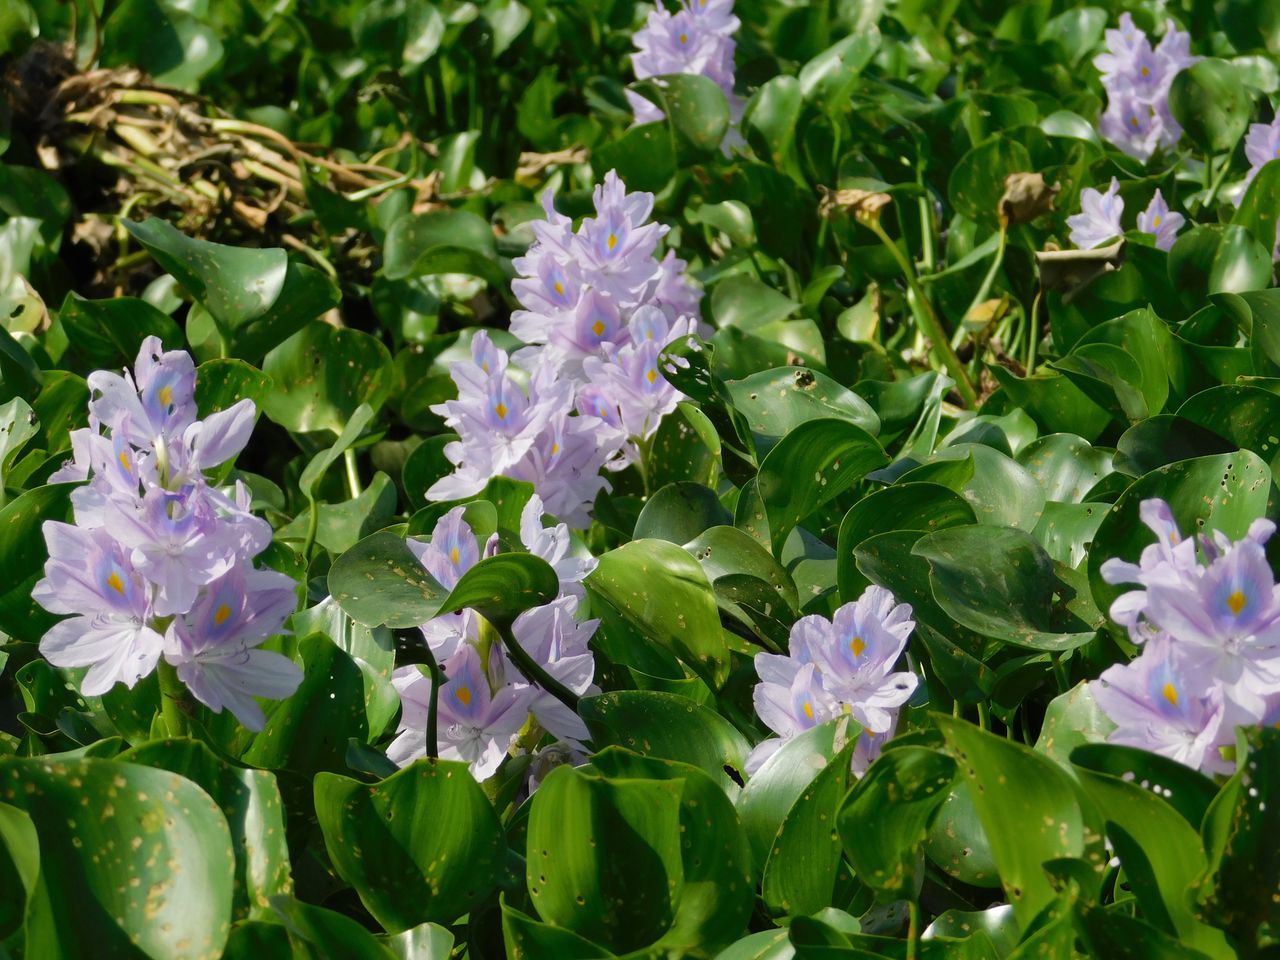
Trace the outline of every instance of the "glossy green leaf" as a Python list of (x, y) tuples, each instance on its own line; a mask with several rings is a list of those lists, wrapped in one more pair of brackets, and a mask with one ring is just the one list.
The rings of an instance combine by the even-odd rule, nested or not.
[(723, 505), (713, 490), (701, 484), (689, 482), (679, 482), (664, 486), (649, 497), (636, 521), (633, 535), (634, 539), (657, 539), (679, 544), (691, 541), (709, 528), (732, 523), (733, 516)]
[(598, 749), (611, 744), (624, 747), (641, 755), (676, 761), (699, 768), (731, 795), (736, 794), (751, 747), (742, 735), (726, 720), (713, 710), (678, 695), (649, 690), (621, 690), (583, 699), (578, 710), (591, 732), (592, 741)]
[(72, 293), (67, 295), (58, 313), (58, 318), (77, 350), (83, 351), (92, 362), (101, 367), (115, 368), (125, 364), (132, 365), (143, 340), (149, 336), (158, 336), (167, 350), (182, 349), (186, 344), (181, 330), (173, 319), (145, 301), (129, 297), (101, 300), (85, 299)]
[(648, 641), (676, 654), (714, 689), (719, 687), (728, 673), (728, 651), (710, 583), (697, 561), (681, 547), (659, 540), (635, 540), (601, 556), (598, 565), (585, 582), (593, 599), (610, 605), (618, 615)]
[(973, 526), (952, 528), (931, 534), (917, 542), (912, 552), (930, 562), (930, 586), (939, 605), (959, 623), (979, 633), (1032, 649), (1063, 651), (1088, 643), (1101, 623), (1083, 620), (1074, 602), (1076, 591), (1059, 577), (1049, 557), (1031, 535), (1014, 529)]
[[(192, 782), (166, 770), (100, 759), (0, 758), (0, 800), (25, 812), (35, 824), (41, 847), (40, 882), (43, 892), (28, 912), (25, 931), (27, 952), (33, 956), (129, 956), (140, 950), (149, 956), (170, 956), (173, 944), (185, 940), (195, 951), (220, 955), (230, 928), (235, 861), (226, 820), (209, 796)], [(80, 802), (85, 797), (98, 798), (92, 806)]]
[(837, 822), (844, 849), (858, 877), (870, 887), (887, 896), (912, 898), (916, 890), (916, 865), (918, 850), (927, 837), (929, 823), (946, 798), (957, 766), (950, 756), (922, 747), (904, 746), (884, 752), (851, 790), (840, 809)]
[(1102, 823), (1095, 820), (1091, 810), (1082, 805), (1070, 776), (1052, 761), (1023, 746), (985, 732), (960, 720), (939, 716), (934, 720), (943, 731), (959, 769), (970, 783), (974, 804), (989, 838), (1002, 883), (1014, 911), (1024, 928), (1040, 910), (1053, 901), (1055, 893), (1041, 867), (1047, 861), (1064, 857), (1084, 857), (1100, 877), (1107, 857), (1102, 848)]
[(364, 784), (340, 775), (322, 773), (315, 780), (315, 806), (327, 849), (336, 869), (356, 890), (367, 908), (389, 932), (398, 933), (427, 921), (450, 923), (485, 899), (497, 883), (505, 861), (505, 844), (494, 808), (463, 763), (422, 760), (375, 784)]
[(234, 766), (220, 759), (204, 743), (188, 740), (164, 740), (149, 742), (119, 754), (117, 760), (171, 771), (195, 783), (218, 805), (227, 821), (236, 858), (234, 914), (257, 919), (268, 919), (272, 916), (270, 897), (291, 892), (292, 881), (281, 798), (274, 777), (268, 772)]
[(1190, 140), (1211, 155), (1232, 149), (1245, 133), (1252, 110), (1252, 97), (1235, 67), (1222, 59), (1204, 58), (1176, 75), (1169, 90), (1169, 109)]
[(766, 515), (774, 554), (778, 554), (789, 533), (809, 514), (834, 497), (845, 492), (868, 473), (885, 465), (887, 457), (878, 442), (863, 428), (843, 420), (817, 419), (803, 423), (790, 432), (774, 446), (761, 464), (758, 476), (759, 491)]
[(392, 388), (393, 375), (390, 355), (384, 345), (374, 337), (356, 330), (335, 328), (323, 322), (313, 322), (271, 351), (263, 362), (263, 371), (273, 379), (274, 387), (263, 404), (265, 415), (287, 429), (298, 432), (326, 430), (338, 435), (362, 404), (368, 404), (376, 412), (386, 400)]
[(752, 432), (757, 454), (763, 457), (784, 437), (801, 424), (816, 419), (839, 419), (855, 424), (873, 436), (880, 430), (879, 418), (865, 400), (824, 374), (801, 367), (783, 367), (727, 383), (734, 405), (744, 416)]

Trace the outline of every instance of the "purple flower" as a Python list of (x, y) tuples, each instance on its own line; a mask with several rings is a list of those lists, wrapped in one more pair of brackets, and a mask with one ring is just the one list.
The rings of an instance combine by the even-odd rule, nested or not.
[(1121, 17), (1119, 30), (1108, 30), (1105, 35), (1108, 50), (1094, 58), (1094, 65), (1100, 70), (1109, 104), (1100, 121), (1101, 134), (1126, 153), (1144, 162), (1159, 148), (1171, 148), (1177, 144), (1182, 132), (1168, 108), (1168, 95), (1174, 77), (1199, 59), (1190, 55), (1190, 38), (1188, 33), (1178, 31), (1173, 20), (1166, 21), (1166, 33), (1159, 45), (1153, 49), (1145, 33), (1135, 27), (1130, 14)]
[(443, 515), (436, 523), (429, 543), (423, 543), (411, 539), (407, 542), (411, 550), (435, 579), (448, 590), (452, 590), (462, 575), (480, 559), (480, 548), (474, 533), (464, 518), (465, 507), (455, 507)]
[(32, 596), (52, 612), (73, 615), (51, 628), (41, 640), (41, 651), (55, 666), (89, 666), (81, 688), (86, 695), (103, 694), (118, 681), (131, 686), (154, 669), (162, 653), (197, 699), (216, 712), (228, 707), (246, 726), (260, 728), (264, 714), (253, 698), (291, 695), (302, 675), (295, 664), (281, 655), (254, 649), (281, 626), (296, 604), (293, 580), (279, 573), (253, 570), (251, 560), (271, 543), (272, 527), (250, 512), (251, 495), (238, 480), (231, 496), (211, 486), (204, 473), (237, 455), (249, 439), (257, 411), (248, 399), (203, 420), (196, 420), (194, 362), (184, 351), (163, 352), (157, 337), (145, 339), (132, 372), (90, 374), (89, 428), (73, 432), (73, 460), (54, 475), (59, 479), (88, 481), (71, 493), (76, 525), (46, 524), (44, 531), (50, 559)]
[(1081, 193), (1082, 212), (1067, 218), (1071, 241), (1080, 249), (1089, 249), (1098, 246), (1107, 241), (1123, 235), (1124, 230), (1120, 223), (1125, 201), (1119, 196), (1119, 182), (1113, 177), (1106, 194), (1091, 188), (1085, 188)]
[(1138, 215), (1138, 229), (1156, 236), (1156, 248), (1167, 251), (1172, 248), (1178, 232), (1186, 220), (1180, 213), (1171, 212), (1159, 189), (1157, 189), (1148, 207)]
[(1225, 706), (1222, 686), (1199, 668), (1198, 662), (1179, 656), (1177, 641), (1162, 635), (1151, 640), (1137, 659), (1127, 664), (1110, 667), (1091, 686), (1096, 703), (1118, 727), (1108, 738), (1112, 742), (1146, 749), (1201, 770), (1230, 773), (1230, 765), (1223, 760), (1217, 748), (1232, 742), (1232, 729), (1224, 728)]
[(154, 669), (164, 645), (161, 635), (149, 623), (151, 611), (148, 583), (133, 569), (124, 551), (101, 529), (87, 530), (55, 521), (45, 521), (43, 531), (49, 555), (44, 576), (32, 589), (33, 598), (52, 613), (76, 615), (55, 624), (40, 641), (40, 653), (58, 667), (91, 667), (80, 685), (86, 696), (102, 695), (119, 681), (131, 688)]
[(189, 354), (182, 351), (164, 352), (159, 337), (150, 336), (143, 341), (131, 375), (126, 371), (123, 376), (105, 371), (91, 373), (87, 382), (91, 391), (90, 412), (100, 422), (136, 446), (147, 448), (177, 438), (196, 418), (194, 394), (196, 377), (194, 364)]
[[(576, 620), (578, 598), (566, 595), (549, 604), (525, 611), (513, 622), (512, 631), (515, 639), (529, 656), (565, 687), (581, 697), (599, 691), (594, 684), (595, 660), (587, 644), (598, 626), (599, 620)], [(529, 687), (528, 709), (542, 727), (558, 738), (579, 741), (587, 740), (589, 734), (581, 718), (553, 695), (521, 678), (517, 668), (504, 658), (503, 676), (514, 683), (517, 688)]]
[[(1244, 180), (1246, 186), (1251, 183), (1264, 166), (1271, 161), (1280, 158), (1280, 114), (1268, 124), (1250, 124), (1245, 140), (1245, 154), (1251, 166)], [(1236, 198), (1237, 207), (1243, 198), (1244, 191), (1240, 191)]]
[[(477, 651), (472, 646), (463, 646), (455, 656), (443, 665), (448, 679), (440, 687), (437, 710), (438, 748), (440, 758), (468, 763), (475, 778), (481, 782), (496, 773), (526, 721), (531, 694), (529, 689), (506, 685), (493, 692)], [(395, 670), (391, 680), (402, 700), (402, 716), (398, 735), (387, 750), (388, 758), (402, 766), (426, 754), (426, 726), (429, 713), (432, 681), (414, 665)]]
[(1134, 583), (1143, 588), (1123, 594), (1111, 607), (1111, 616), (1145, 646), (1131, 664), (1109, 668), (1095, 691), (1099, 704), (1119, 727), (1111, 739), (1151, 749), (1213, 773), (1229, 769), (1216, 747), (1231, 743), (1236, 725), (1259, 722), (1270, 710), (1274, 693), (1280, 686), (1280, 593), (1263, 548), (1276, 526), (1266, 519), (1255, 520), (1244, 539), (1233, 542), (1219, 531), (1199, 539), (1205, 563), (1197, 557), (1195, 540), (1181, 536), (1168, 505), (1157, 499), (1141, 503), (1142, 520), (1157, 534), (1157, 542), (1145, 548), (1138, 565), (1110, 559), (1102, 567), (1103, 578), (1112, 583)]
[(284, 622), (297, 608), (297, 584), (289, 577), (276, 571), (237, 566), (216, 582), (209, 585), (188, 613), (174, 619), (165, 637), (165, 657), (194, 696), (217, 714), (228, 708), (248, 730), (262, 730), (266, 718), (255, 698), (283, 699), (293, 694), (302, 680), (302, 672), (292, 660), (278, 653), (255, 649), (267, 639), (282, 632)]
[[(841, 713), (850, 713), (870, 737), (863, 751), (863, 762), (869, 763), (883, 741), (874, 738), (894, 730), (898, 709), (909, 699), (919, 683), (914, 672), (893, 670), (915, 625), (909, 605), (897, 603), (889, 590), (871, 585), (856, 602), (843, 604), (830, 620), (817, 615), (804, 616), (792, 626), (788, 655), (756, 654), (755, 664), (761, 683), (756, 686), (753, 697), (758, 717), (784, 740)], [(748, 773), (756, 770), (779, 744), (768, 740), (756, 748), (748, 762)]]
[[(729, 103), (731, 118), (735, 124), (740, 120), (744, 103), (734, 92), (734, 35), (741, 23), (733, 14), (731, 0), (686, 0), (681, 9), (672, 14), (659, 2), (650, 13), (643, 28), (633, 35), (632, 66), (637, 80), (675, 74), (705, 75), (720, 87)], [(627, 96), (635, 114), (637, 124), (660, 120), (664, 115), (658, 107), (638, 94), (628, 91)], [(740, 136), (736, 136), (726, 147), (741, 143)]]
[(583, 593), (581, 583), (596, 567), (598, 561), (589, 555), (582, 557), (571, 554), (572, 544), (567, 524), (559, 523), (549, 527), (544, 526), (544, 505), (541, 497), (534, 493), (522, 511), (520, 533), (522, 542), (529, 553), (546, 561), (555, 571), (560, 581), (560, 594), (581, 597)]

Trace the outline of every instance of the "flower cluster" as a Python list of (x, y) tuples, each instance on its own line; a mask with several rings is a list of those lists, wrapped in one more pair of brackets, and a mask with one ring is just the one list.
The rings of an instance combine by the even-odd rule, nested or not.
[(52, 476), (50, 482), (89, 481), (71, 493), (75, 524), (47, 521), (43, 529), (50, 557), (32, 596), (50, 612), (73, 615), (52, 627), (40, 641), (41, 654), (59, 667), (89, 667), (80, 687), (85, 695), (102, 695), (118, 682), (131, 687), (154, 670), (162, 655), (195, 698), (215, 712), (228, 708), (247, 728), (261, 729), (265, 716), (253, 697), (282, 698), (294, 693), (303, 675), (291, 659), (257, 647), (280, 631), (297, 604), (296, 582), (282, 573), (254, 568), (252, 560), (271, 543), (271, 526), (250, 512), (250, 494), (240, 482), (229, 495), (211, 484), (205, 473), (235, 457), (249, 440), (256, 414), (252, 401), (244, 400), (203, 420), (196, 420), (194, 363), (185, 351), (164, 352), (158, 337), (144, 340), (131, 375), (98, 371), (90, 376), (89, 427), (72, 433), (74, 459)]
[[(733, 0), (686, 0), (676, 13), (671, 13), (658, 0), (642, 28), (633, 37), (632, 65), (637, 80), (676, 74), (691, 74), (705, 76), (715, 82), (725, 94), (730, 110), (731, 121), (736, 126), (742, 116), (744, 101), (734, 93), (734, 35), (741, 23), (733, 13)], [(660, 121), (664, 115), (656, 105), (638, 94), (628, 91), (627, 96), (638, 124)], [(723, 144), (726, 149), (742, 141), (732, 132)]]
[(457, 469), (427, 490), (427, 498), (443, 502), (474, 496), (496, 475), (530, 481), (551, 513), (579, 528), (589, 523), (589, 510), (598, 492), (609, 487), (599, 470), (623, 468), (640, 456), (640, 444), (654, 434), (663, 415), (674, 409), (680, 395), (663, 376), (658, 360), (664, 346), (694, 331), (701, 293), (684, 278), (685, 264), (670, 253), (660, 261), (655, 254), (667, 227), (647, 221), (653, 206), (652, 194), (628, 192), (612, 170), (594, 192), (596, 217), (586, 218), (575, 233), (571, 221), (554, 210), (550, 191), (542, 198), (548, 219), (533, 224), (536, 241), (514, 265), (519, 274), (512, 287), (522, 307), (511, 316), (511, 332), (529, 345), (512, 356), (497, 348), (483, 331), (474, 334), (471, 359), (451, 367), (459, 398), (433, 407), (460, 436), (443, 451)]
[[(560, 739), (540, 752), (559, 757), (580, 757), (587, 730), (581, 719), (560, 700), (525, 677), (479, 615), (469, 609), (435, 618), (420, 628), (431, 651), (446, 676), (437, 693), (437, 744), (439, 757), (467, 762), (477, 780), (490, 778), (517, 744), (535, 745), (546, 732)], [(562, 523), (546, 529), (543, 524), (543, 503), (535, 494), (521, 513), (521, 539), (528, 552), (549, 562), (560, 578), (560, 595), (552, 603), (523, 612), (510, 628), (517, 644), (552, 678), (580, 697), (594, 692), (595, 661), (588, 645), (599, 621), (576, 619), (584, 580), (596, 561), (571, 556), (569, 529)], [(482, 548), (458, 506), (438, 520), (429, 542), (407, 541), (427, 570), (449, 589), (482, 557), (497, 552), (497, 534)], [(387, 750), (389, 758), (401, 766), (424, 756), (433, 680), (413, 665), (398, 668), (391, 679), (403, 703), (398, 735)]]
[(1159, 148), (1173, 148), (1181, 138), (1182, 130), (1169, 109), (1169, 92), (1175, 75), (1199, 59), (1190, 54), (1190, 34), (1177, 30), (1173, 20), (1167, 21), (1165, 34), (1158, 46), (1153, 48), (1146, 34), (1135, 26), (1130, 15), (1126, 13), (1120, 17), (1120, 28), (1105, 31), (1107, 52), (1098, 55), (1093, 62), (1100, 72), (1109, 103), (1099, 122), (1102, 135), (1128, 155), (1145, 162)]
[[(1087, 187), (1081, 193), (1082, 212), (1067, 218), (1071, 241), (1080, 249), (1091, 249), (1126, 232), (1121, 224), (1125, 201), (1119, 196), (1119, 182), (1113, 177), (1106, 193)], [(1158, 188), (1149, 205), (1137, 218), (1138, 231), (1154, 235), (1157, 248), (1167, 251), (1172, 248), (1178, 232), (1186, 222), (1182, 214), (1171, 211)]]
[(1111, 558), (1101, 567), (1106, 582), (1138, 584), (1141, 589), (1127, 591), (1112, 604), (1111, 615), (1141, 647), (1141, 654), (1130, 663), (1109, 667), (1093, 685), (1096, 702), (1118, 726), (1109, 739), (1156, 752), (1203, 771), (1229, 773), (1233, 767), (1222, 751), (1234, 744), (1234, 730), (1239, 725), (1275, 722), (1280, 711), (1280, 594), (1263, 548), (1276, 526), (1264, 518), (1254, 522), (1243, 540), (1233, 542), (1219, 532), (1199, 538), (1200, 558), (1196, 539), (1182, 537), (1168, 504), (1154, 498), (1140, 504), (1142, 520), (1156, 535), (1157, 541), (1145, 548), (1137, 565)]
[(893, 670), (915, 626), (910, 605), (897, 603), (890, 590), (870, 585), (857, 601), (842, 605), (830, 620), (814, 614), (799, 619), (790, 630), (789, 655), (756, 654), (755, 667), (761, 682), (755, 686), (753, 698), (757, 716), (779, 736), (761, 742), (747, 760), (747, 772), (752, 775), (788, 739), (843, 713), (850, 714), (864, 730), (854, 752), (853, 767), (860, 775), (879, 754), (882, 744), (894, 735), (898, 709), (911, 697), (919, 681), (915, 672)]

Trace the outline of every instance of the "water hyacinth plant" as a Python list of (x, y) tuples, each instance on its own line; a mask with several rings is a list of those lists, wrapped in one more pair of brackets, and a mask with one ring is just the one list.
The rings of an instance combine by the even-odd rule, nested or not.
[(302, 4), (9, 0), (0, 25), (0, 958), (696, 958), (1261, 960), (1276, 952), (1280, 787), (1279, 292), (1274, 266), (1280, 217), (1280, 35), (1265, 3), (804, 4), (717, 0), (618, 4), (319, 0)]

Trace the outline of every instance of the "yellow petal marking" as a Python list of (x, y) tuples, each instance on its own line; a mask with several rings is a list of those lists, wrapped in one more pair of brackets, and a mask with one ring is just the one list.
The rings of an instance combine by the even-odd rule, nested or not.
[(863, 639), (859, 637), (855, 637), (851, 640), (850, 649), (855, 657), (859, 657), (863, 654), (866, 645)]
[(223, 603), (216, 608), (213, 617), (215, 626), (221, 626), (231, 615), (231, 609), (228, 604)]
[(657, 378), (657, 374), (656, 369), (650, 368), (646, 373), (646, 378), (649, 384), (651, 385), (655, 383)]
[(1162, 217), (1158, 215), (1155, 215), (1152, 224), (1154, 228), (1159, 228), (1162, 221)]
[(497, 416), (501, 419), (505, 419), (508, 409), (504, 403), (499, 402), (494, 409)]
[(107, 579), (107, 584), (118, 593), (123, 595), (125, 591), (125, 586), (123, 581), (118, 572), (113, 571)]
[(803, 709), (807, 718), (812, 721), (814, 718), (814, 712), (810, 702), (806, 701), (803, 705)]
[(1241, 591), (1237, 590), (1230, 594), (1227, 599), (1227, 605), (1233, 615), (1238, 616), (1247, 604), (1247, 596)]
[(166, 385), (160, 389), (158, 396), (160, 401), (163, 406), (168, 406), (172, 404), (173, 398), (172, 389)]
[(602, 336), (605, 330), (605, 323), (601, 320), (597, 319), (597, 321), (592, 325), (591, 329), (596, 336), (598, 337)]
[(472, 700), (472, 694), (470, 688), (466, 686), (460, 686), (456, 693), (457, 699), (465, 706), (469, 706)]
[(119, 461), (126, 472), (131, 471), (131, 465), (129, 460), (127, 451), (122, 450), (119, 455)]
[(1169, 703), (1174, 706), (1178, 706), (1178, 695), (1177, 690), (1172, 682), (1167, 682), (1162, 689), (1162, 694)]
[(563, 296), (565, 292), (564, 287), (561, 281), (557, 280), (554, 284), (554, 289), (557, 295)]
[(606, 244), (609, 251), (613, 250), (617, 244), (617, 235), (611, 232), (607, 238)]
[(460, 562), (460, 552), (458, 547), (454, 546), (450, 552), (450, 557), (451, 561), (456, 567)]

